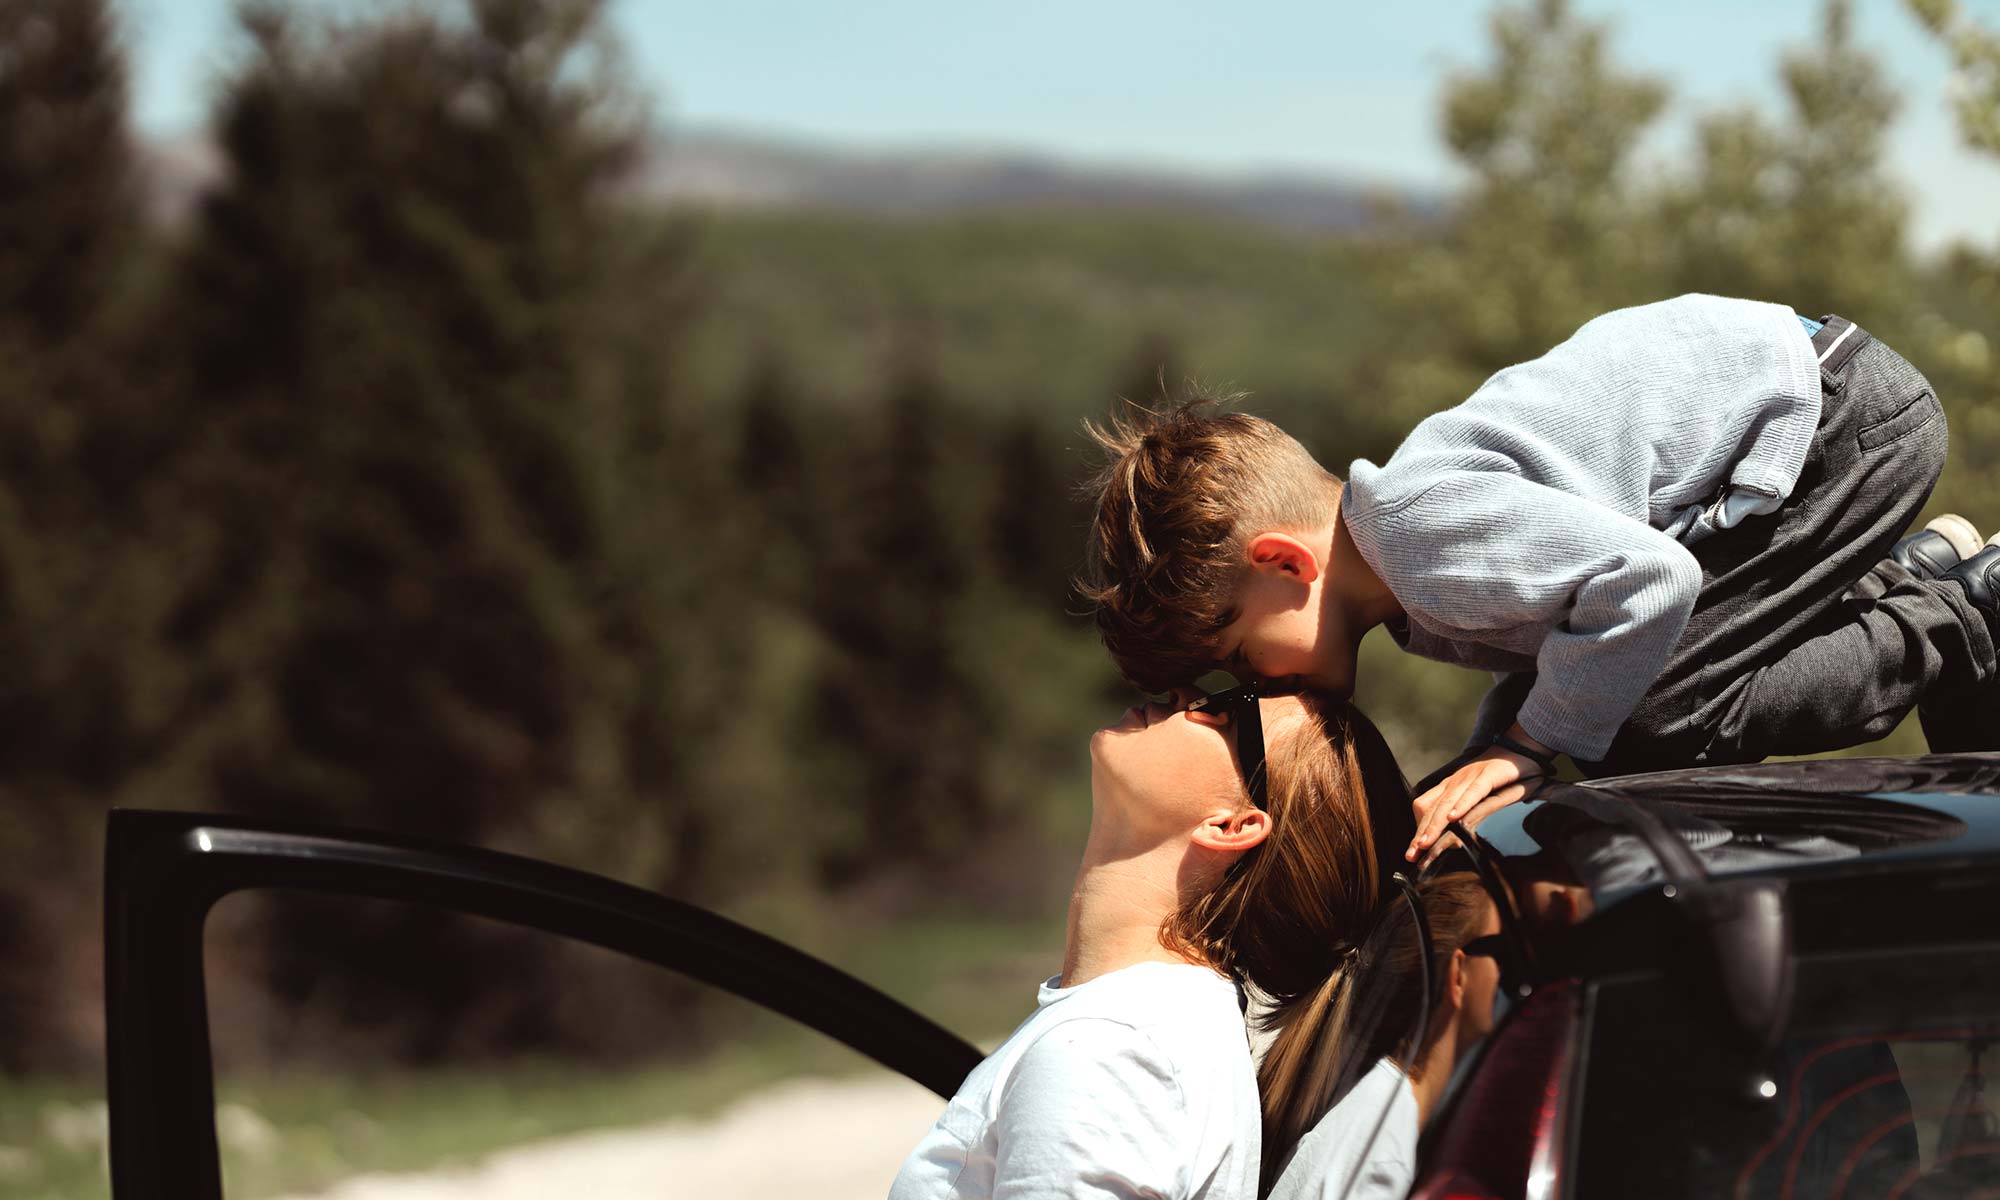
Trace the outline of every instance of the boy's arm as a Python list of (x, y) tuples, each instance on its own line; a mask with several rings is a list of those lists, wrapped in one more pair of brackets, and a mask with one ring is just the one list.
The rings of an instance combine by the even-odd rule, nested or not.
[[(1475, 634), (1535, 623), (1549, 625), (1537, 657), (1537, 673), (1510, 733), (1525, 745), (1598, 760), (1663, 667), (1684, 628), (1700, 585), (1700, 568), (1684, 546), (1649, 526), (1595, 502), (1500, 471), (1458, 471), (1445, 474), (1408, 504), (1370, 517), (1373, 562), (1407, 608), (1420, 609), (1438, 623)], [(1531, 759), (1496, 749), (1488, 752), (1418, 799), (1419, 835), (1411, 854), (1429, 844), (1443, 824), (1538, 769)], [(1451, 795), (1451, 817), (1431, 812), (1445, 793)]]

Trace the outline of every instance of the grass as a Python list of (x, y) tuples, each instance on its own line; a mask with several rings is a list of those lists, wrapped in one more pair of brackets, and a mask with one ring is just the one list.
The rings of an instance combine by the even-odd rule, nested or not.
[[(725, 1047), (683, 1060), (606, 1070), (565, 1062), (519, 1062), (432, 1070), (284, 1071), (218, 1081), (218, 1131), (223, 1143), (225, 1191), (234, 1200), (249, 1200), (317, 1188), (358, 1173), (415, 1171), (471, 1162), (510, 1145), (584, 1131), (711, 1114), (763, 1086), (798, 1075), (841, 1075), (868, 1069), (869, 1061), (821, 1036), (765, 1013), (740, 1021), (740, 1034)], [(1033, 1007), (1035, 985), (1059, 964), (1062, 930), (1055, 921), (999, 921), (970, 915), (908, 922), (828, 950), (827, 957), (979, 1043), (995, 1042)], [(100, 1200), (109, 1194), (103, 1166), (102, 1087), (93, 1080), (0, 1080), (0, 1200)]]

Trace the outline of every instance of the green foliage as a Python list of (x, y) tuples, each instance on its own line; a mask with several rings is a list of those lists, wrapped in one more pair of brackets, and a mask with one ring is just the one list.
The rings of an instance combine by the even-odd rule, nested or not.
[(1899, 105), (1876, 59), (1853, 44), (1849, 4), (1831, 0), (1818, 44), (1786, 52), (1781, 68), (1790, 121), (1776, 126), (1754, 107), (1713, 114), (1700, 122), (1698, 159), (1688, 180), (1667, 190), (1658, 220), (1679, 236), (1663, 244), (1671, 291), (1699, 291), (1780, 299), (1809, 314), (1840, 312), (1896, 344), (1902, 344), (1916, 288), (1907, 246), (1907, 207), (1884, 162), (1887, 135)]
[[(0, 3), (0, 652), (7, 664), (0, 697), (0, 853), (10, 863), (35, 864), (52, 879), (88, 878), (102, 802), (158, 761), (181, 699), (163, 675), (172, 656), (147, 631), (168, 603), (172, 558), (134, 528), (132, 475), (142, 462), (144, 394), (130, 355), (136, 331), (128, 303), (137, 217), (125, 120), (126, 84), (112, 11), (102, 0), (5, 0)], [(0, 885), (0, 1007), (9, 1033), (0, 1039), (0, 1066), (63, 1059), (89, 1029), (63, 995), (89, 976), (93, 911), (85, 887), (35, 891)]]
[[(117, 39), (105, 0), (0, 1), (0, 642), (8, 654), (0, 849), (67, 882), (0, 889), (0, 959), (8, 1026), (0, 1061), (19, 1066), (40, 1046), (88, 1057), (96, 814), (106, 802), (238, 809), (418, 831), (556, 858), (731, 910), (812, 940), (958, 900), (1033, 919), (1057, 909), (1087, 813), (1085, 733), (1124, 700), (1068, 590), (1085, 516), (1068, 491), (1085, 470), (1077, 421), (1193, 376), (1291, 428), (1332, 467), (1389, 454), (1408, 427), (1606, 309), (1701, 287), (1853, 315), (1927, 371), (1951, 411), (1954, 458), (1934, 503), (2000, 525), (2000, 268), (1989, 251), (1916, 262), (1882, 152), (1897, 99), (1833, 2), (1820, 34), (1780, 63), (1787, 109), (1708, 114), (1686, 170), (1649, 175), (1633, 156), (1665, 108), (1665, 89), (1617, 62), (1609, 29), (1552, 0), (1495, 11), (1490, 59), (1447, 80), (1442, 133), (1471, 179), (1447, 223), (1336, 243), (1231, 224), (1081, 212), (900, 222), (806, 213), (713, 213), (698, 222), (625, 208), (616, 185), (647, 131), (592, 0), (485, 0), (323, 19), (253, 3), (213, 117), (227, 172), (183, 231), (151, 232), (134, 216)], [(274, 995), (278, 1017), (218, 1023), (224, 1054), (253, 1053), (284, 1028), (412, 1059), (454, 1048), (617, 1055), (660, 1045), (668, 1005), (706, 1011), (685, 992), (409, 912), (247, 905), (217, 917), (216, 1004)], [(1404, 656), (1379, 635), (1364, 645), (1360, 696), (1416, 776), (1455, 751), (1485, 678)], [(1960, 117), (1973, 144), (1995, 149), (1994, 42), (1945, 0), (1910, 0), (1958, 56)], [(373, 970), (345, 991), (324, 981), (357, 964)]]
[[(2000, 244), (1982, 248), (1962, 244), (1949, 250), (1929, 273), (1927, 294), (1935, 298), (1918, 326), (1925, 354), (1917, 360), (1937, 387), (1952, 424), (1951, 460), (1938, 500), (1971, 516), (1985, 533), (2000, 527), (2000, 392)], [(1961, 133), (1970, 147), (2000, 161), (2000, 34), (1977, 23), (1952, 0), (1909, 0), (1909, 6), (1950, 51), (1956, 69), (1952, 98)]]
[(1377, 307), (1357, 247), (1228, 224), (1088, 212), (892, 221), (825, 213), (719, 212), (705, 217), (696, 244), (705, 302), (690, 333), (689, 389), (693, 400), (730, 398), (773, 350), (792, 367), (798, 388), (817, 403), (853, 411), (877, 404), (897, 364), (915, 344), (950, 390), (950, 403), (979, 410), (1024, 408), (1064, 431), (1108, 409), (1111, 394), (1154, 383), (1164, 362), (1172, 383), (1188, 372), (1213, 385), (1253, 389), (1259, 408), (1325, 406), (1373, 331)]
[(1963, 137), (1970, 146), (2000, 157), (2000, 32), (1986, 28), (1967, 15), (1957, 0), (1906, 0), (1909, 8), (1948, 48), (1956, 69), (1953, 104)]
[(1609, 58), (1605, 27), (1579, 19), (1562, 0), (1541, 0), (1530, 7), (1502, 7), (1491, 18), (1494, 58), (1484, 69), (1456, 73), (1446, 84), (1443, 106), (1444, 139), (1473, 177), (1443, 238), (1389, 244), (1378, 265), (1390, 302), (1399, 316), (1389, 327), (1404, 334), (1385, 344), (1381, 375), (1392, 425), (1401, 428), (1468, 395), (1493, 370), (1538, 355), (1598, 312), (1648, 298), (1646, 201), (1632, 180), (1632, 151), (1664, 106), (1667, 92), (1656, 81), (1620, 70)]

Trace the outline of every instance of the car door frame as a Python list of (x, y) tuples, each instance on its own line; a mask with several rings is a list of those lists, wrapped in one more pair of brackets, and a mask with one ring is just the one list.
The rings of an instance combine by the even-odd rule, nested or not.
[(982, 1057), (973, 1045), (880, 991), (800, 950), (693, 905), (597, 875), (515, 855), (394, 835), (200, 813), (115, 809), (109, 815), (106, 845), (104, 941), (110, 1164), (113, 1200), (222, 1200), (203, 953), (205, 918), (216, 902), (235, 891), (276, 888), (425, 904), (570, 937), (667, 968), (799, 1021), (947, 1098)]

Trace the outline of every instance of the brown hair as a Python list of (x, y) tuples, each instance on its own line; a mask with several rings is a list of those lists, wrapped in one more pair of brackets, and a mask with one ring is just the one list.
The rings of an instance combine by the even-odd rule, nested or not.
[(1245, 551), (1248, 538), (1269, 530), (1311, 531), (1330, 519), (1338, 507), (1341, 481), (1323, 469), (1300, 444), (1269, 421), (1221, 408), (1239, 397), (1194, 393), (1157, 410), (1129, 403), (1105, 425), (1085, 422), (1085, 431), (1106, 455), (1105, 464), (1086, 486), (1096, 505), (1086, 564), (1076, 587), (1093, 607), (1102, 641), (1127, 679), (1144, 690), (1159, 691), (1189, 682), (1217, 664), (1219, 634), (1234, 619), (1236, 592), (1247, 566)]
[[(1411, 907), (1394, 892), (1383, 897), (1377, 921), (1357, 953), (1346, 954), (1317, 986), (1274, 999), (1275, 1005), (1262, 1024), (1279, 1029), (1258, 1070), (1263, 1108), (1262, 1189), (1268, 1189), (1297, 1142), (1339, 1099), (1337, 1092), (1379, 1059), (1394, 1055), (1423, 1006), (1419, 940)], [(1457, 872), (1425, 880), (1417, 886), (1432, 940), (1430, 1024), (1422, 1043), (1410, 1051), (1418, 1060), (1448, 1025), (1436, 1015), (1447, 985), (1453, 954), (1476, 937), (1493, 905), (1475, 873)], [(1415, 1063), (1399, 1062), (1407, 1070)]]

